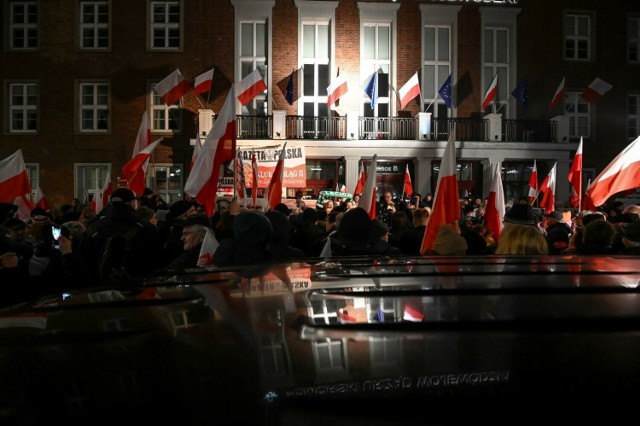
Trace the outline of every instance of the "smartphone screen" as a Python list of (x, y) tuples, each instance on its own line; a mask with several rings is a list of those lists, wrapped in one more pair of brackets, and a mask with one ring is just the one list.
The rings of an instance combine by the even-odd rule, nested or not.
[(61, 234), (61, 228), (56, 226), (52, 226), (53, 248), (59, 249), (59, 238)]

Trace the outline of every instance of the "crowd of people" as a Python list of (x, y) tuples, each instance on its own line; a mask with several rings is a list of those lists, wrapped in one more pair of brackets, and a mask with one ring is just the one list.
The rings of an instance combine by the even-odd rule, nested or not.
[[(127, 188), (118, 188), (111, 195), (109, 204), (100, 212), (95, 212), (90, 206), (75, 202), (50, 211), (35, 207), (29, 220), (18, 219), (14, 205), (4, 205), (0, 243), (0, 279), (5, 283), (33, 282), (34, 295), (39, 291), (39, 278), (55, 278), (47, 282), (60, 282), (61, 289), (87, 286), (88, 283), (108, 283), (129, 278), (196, 267), (201, 263), (202, 246), (208, 233), (212, 234), (219, 245), (207, 263), (222, 266), (361, 255), (385, 256), (418, 255), (447, 256), (499, 254), (503, 255), (640, 254), (640, 206), (607, 205), (597, 211), (582, 211), (574, 214), (569, 210), (557, 210), (547, 215), (538, 215), (525, 198), (508, 203), (499, 239), (490, 233), (484, 220), (486, 199), (460, 199), (460, 219), (458, 223), (440, 226), (432, 248), (421, 252), (422, 241), (432, 208), (430, 195), (413, 194), (407, 199), (396, 199), (391, 192), (384, 192), (377, 206), (377, 219), (371, 220), (367, 211), (357, 206), (358, 196), (349, 201), (329, 200), (316, 207), (307, 207), (301, 193), (296, 194), (295, 209), (283, 203), (268, 211), (244, 207), (235, 199), (219, 199), (214, 216), (209, 217), (195, 200), (179, 200), (168, 205), (148, 188), (139, 199)], [(59, 237), (54, 238), (56, 228), (60, 228)]]

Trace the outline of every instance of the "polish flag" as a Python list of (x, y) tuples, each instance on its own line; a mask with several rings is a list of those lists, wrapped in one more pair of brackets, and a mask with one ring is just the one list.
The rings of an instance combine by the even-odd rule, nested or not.
[(259, 168), (256, 156), (254, 151), (252, 154), (252, 164), (251, 162), (252, 170), (252, 191), (253, 207), (255, 208), (257, 204), (258, 179), (259, 175)]
[(354, 195), (357, 194), (361, 194), (363, 190), (366, 181), (366, 177), (363, 165), (361, 165), (360, 168), (359, 177), (354, 191)]
[(497, 243), (503, 224), (503, 220), (505, 213), (505, 203), (504, 194), (500, 170), (502, 166), (497, 162), (491, 185), (484, 217), (487, 224), (487, 229), (491, 232), (493, 237)]
[(353, 323), (357, 322), (357, 319), (349, 314), (348, 311), (343, 308), (340, 308), (337, 312), (337, 317), (339, 322), (342, 323)]
[[(141, 122), (132, 153), (132, 160), (146, 148), (151, 142), (151, 134), (148, 111), (145, 110), (142, 117)], [(133, 178), (136, 182), (132, 182), (126, 175), (125, 177), (128, 181), (129, 188), (133, 190), (137, 194), (141, 194), (145, 186), (145, 176), (147, 168), (145, 164), (143, 173), (137, 173)], [(140, 192), (136, 192), (133, 188), (140, 190)]]
[(48, 211), (50, 208), (48, 201), (44, 195), (39, 185), (36, 191), (34, 199), (36, 200), (35, 205), (37, 207), (39, 207), (46, 211)]
[(200, 94), (208, 92), (211, 90), (214, 71), (214, 67), (212, 69), (201, 74), (195, 78), (194, 83), (194, 95), (196, 96)]
[(109, 199), (113, 191), (113, 187), (110, 172), (108, 172), (106, 176), (104, 184), (101, 191), (98, 194), (94, 195), (95, 209), (96, 213), (98, 213), (109, 203)]
[(146, 186), (146, 174), (150, 157), (153, 152), (163, 139), (161, 138), (149, 145), (137, 154), (132, 157), (121, 169), (121, 174), (127, 181), (130, 189), (138, 196), (142, 195)]
[(274, 209), (276, 205), (282, 202), (282, 190), (284, 167), (284, 162), (286, 155), (286, 141), (283, 146), (276, 166), (267, 189), (265, 195), (269, 208)]
[(497, 88), (498, 78), (496, 73), (493, 78), (485, 94), (482, 104), (482, 112), (484, 112), (488, 105), (492, 103), (494, 100), (497, 94)]
[(399, 95), (400, 99), (401, 109), (404, 110), (406, 105), (413, 99), (421, 93), (419, 82), (418, 74), (417, 71), (402, 87), (399, 91)]
[[(582, 199), (581, 207), (581, 211), (582, 210), (596, 211), (596, 207), (593, 203), (589, 195), (590, 194), (585, 193)], [(591, 179), (589, 179), (587, 183), (587, 188), (589, 188), (591, 184)]]
[(403, 189), (404, 193), (408, 196), (410, 196), (413, 194), (414, 190), (412, 185), (411, 176), (410, 176), (408, 164), (407, 163), (404, 179), (404, 184)]
[(565, 86), (565, 77), (563, 77), (550, 103), (549, 108), (550, 109), (555, 109), (559, 103), (563, 100), (564, 96)]
[(408, 305), (407, 304), (404, 308), (403, 320), (407, 321), (416, 322), (422, 322), (424, 318), (424, 313), (419, 310)]
[(238, 101), (244, 106), (254, 99), (257, 95), (267, 90), (267, 86), (258, 69), (256, 69), (240, 81), (237, 84), (236, 90), (238, 94)]
[(338, 100), (342, 96), (347, 93), (348, 89), (347, 81), (343, 73), (337, 75), (336, 79), (327, 87), (327, 100), (328, 108), (331, 109)]
[(455, 224), (460, 218), (460, 210), (459, 195), (456, 168), (456, 156), (454, 134), (456, 132), (450, 132), (450, 136), (445, 149), (441, 162), (436, 189), (433, 201), (432, 212), (429, 217), (421, 245), (420, 253), (424, 253), (427, 250), (432, 250), (436, 235), (441, 225), (446, 224)]
[(206, 214), (211, 217), (215, 210), (215, 202), (221, 169), (224, 163), (233, 160), (236, 153), (236, 140), (235, 87), (232, 86), (212, 129), (209, 133), (202, 148), (202, 152), (197, 158), (193, 168), (193, 172), (189, 174), (185, 187), (185, 193), (195, 198), (201, 204), (205, 206)]
[(599, 78), (595, 78), (594, 80), (584, 92), (582, 92), (581, 97), (590, 103), (595, 103), (606, 93), (612, 88), (612, 85)]
[(556, 176), (556, 171), (557, 161), (550, 171), (548, 175), (544, 180), (541, 186), (540, 191), (544, 193), (540, 205), (544, 210), (545, 214), (551, 214), (555, 209), (555, 198)]
[(582, 189), (582, 155), (583, 139), (582, 136), (577, 150), (570, 170), (568, 175), (568, 179), (571, 184), (571, 191), (570, 202), (571, 206), (575, 208), (580, 206), (580, 201)]
[(359, 201), (358, 206), (367, 211), (372, 221), (377, 218), (377, 192), (376, 188), (377, 172), (377, 154), (374, 154), (373, 158), (369, 166), (366, 180), (362, 194)]
[(10, 204), (19, 196), (31, 193), (31, 187), (28, 173), (22, 156), (22, 152), (19, 148), (15, 153), (0, 161), (0, 202)]
[(18, 206), (17, 213), (18, 218), (22, 220), (26, 220), (30, 219), (31, 215), (31, 211), (36, 207), (32, 204), (28, 197), (26, 193), (17, 197), (14, 201), (14, 205)]
[(161, 96), (166, 105), (170, 107), (182, 98), (191, 88), (189, 82), (185, 80), (180, 71), (177, 69), (154, 86), (154, 89), (159, 96)]
[(612, 196), (620, 192), (634, 189), (640, 187), (640, 136), (630, 144), (596, 177), (587, 190), (587, 194), (595, 206), (599, 206), (603, 204)]
[(219, 243), (211, 229), (207, 228), (203, 242), (201, 246), (197, 263), (197, 266), (201, 267), (213, 264), (212, 263), (213, 256), (220, 244)]
[(196, 141), (194, 145), (194, 149), (192, 154), (191, 163), (190, 161), (189, 171), (191, 172), (192, 169), (198, 156), (202, 150), (202, 144), (199, 132), (196, 136)]
[(538, 195), (538, 179), (536, 161), (535, 159), (528, 185), (529, 187), (528, 198), (530, 204), (533, 204)]

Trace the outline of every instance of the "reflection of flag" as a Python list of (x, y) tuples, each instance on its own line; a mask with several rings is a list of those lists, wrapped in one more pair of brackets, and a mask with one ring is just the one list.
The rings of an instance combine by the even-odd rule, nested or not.
[(289, 80), (287, 84), (285, 95), (285, 99), (286, 99), (289, 105), (293, 105), (294, 99), (294, 78), (295, 70), (293, 70), (289, 78)]
[(237, 84), (236, 90), (238, 94), (238, 101), (244, 106), (254, 99), (257, 95), (267, 90), (267, 86), (258, 69), (256, 69), (240, 81)]
[(213, 67), (212, 69), (196, 77), (194, 83), (194, 95), (196, 96), (202, 93), (205, 93), (210, 91), (212, 84), (212, 82), (214, 71)]
[(280, 153), (277, 164), (273, 173), (268, 187), (266, 191), (265, 195), (269, 208), (275, 209), (276, 205), (282, 202), (282, 190), (284, 166), (286, 142), (285, 142)]
[(404, 109), (409, 102), (417, 96), (420, 95), (420, 88), (418, 76), (417, 71), (402, 87), (399, 91), (400, 102), (401, 104), (401, 109), (405, 110)]
[(528, 97), (527, 78), (525, 77), (511, 93), (518, 103), (522, 104), (523, 107), (526, 111), (528, 104)]
[(421, 322), (424, 318), (424, 313), (419, 310), (418, 309), (408, 305), (404, 306), (404, 311), (403, 320), (407, 321), (416, 322)]
[(358, 180), (356, 186), (354, 190), (354, 195), (357, 194), (362, 194), (363, 189), (366, 181), (366, 177), (364, 169), (364, 167), (361, 163), (360, 167), (360, 171)]
[(581, 93), (581, 97), (590, 103), (595, 103), (606, 93), (612, 88), (612, 85), (599, 78), (595, 78), (593, 82)]
[(450, 132), (450, 135), (441, 162), (435, 194), (432, 207), (432, 212), (428, 220), (420, 249), (420, 253), (424, 253), (427, 249), (432, 250), (436, 235), (441, 225), (456, 223), (460, 218), (460, 210), (458, 186), (456, 168), (456, 152), (454, 136), (455, 132)]
[(347, 81), (346, 80), (343, 74), (338, 74), (336, 78), (327, 88), (327, 100), (328, 108), (331, 109), (334, 104), (338, 101), (340, 97), (347, 93), (348, 89)]
[(409, 167), (407, 163), (404, 179), (403, 191), (407, 196), (411, 196), (414, 192), (410, 175), (409, 171)]
[(441, 87), (438, 92), (440, 96), (443, 100), (447, 108), (452, 108), (452, 75), (450, 74)]
[(596, 177), (587, 190), (587, 194), (591, 199), (595, 206), (599, 206), (605, 203), (608, 198), (620, 192), (640, 187), (640, 136), (630, 144)]
[(557, 161), (550, 171), (548, 175), (544, 180), (540, 188), (540, 191), (543, 192), (543, 197), (540, 203), (540, 207), (544, 209), (545, 213), (548, 214), (552, 213), (555, 209), (555, 199), (556, 177), (556, 171)]
[(0, 161), (0, 202), (11, 204), (19, 196), (30, 193), (32, 191), (29, 178), (23, 158), (22, 152), (19, 148), (15, 153)]
[(161, 96), (167, 106), (172, 106), (186, 94), (191, 88), (188, 82), (184, 78), (180, 71), (177, 69), (154, 86), (154, 89), (159, 96)]
[(485, 93), (482, 104), (481, 111), (484, 112), (488, 105), (493, 102), (497, 94), (497, 88), (498, 78), (496, 73), (493, 78), (490, 84)]
[(531, 205), (537, 197), (538, 193), (538, 181), (536, 161), (535, 159), (533, 166), (528, 185), (529, 186), (528, 199)]
[(211, 229), (207, 228), (204, 239), (202, 243), (198, 258), (197, 265), (201, 267), (204, 266), (211, 265), (213, 256), (219, 245), (219, 243)]
[(502, 223), (505, 212), (505, 205), (504, 194), (500, 170), (501, 166), (498, 162), (492, 180), (484, 217), (489, 231), (491, 231), (493, 237), (497, 242), (502, 228)]
[(368, 213), (371, 220), (376, 219), (377, 213), (376, 209), (377, 201), (376, 197), (377, 163), (377, 154), (374, 154), (373, 158), (369, 166), (365, 184), (358, 206), (364, 208)]
[(550, 103), (549, 108), (553, 109), (561, 102), (564, 97), (564, 95), (565, 77), (563, 77)]
[(348, 311), (343, 308), (340, 308), (337, 312), (337, 317), (340, 323), (354, 323), (358, 320), (353, 316), (349, 315)]
[(568, 175), (568, 179), (571, 184), (571, 191), (570, 202), (571, 206), (575, 208), (580, 206), (580, 195), (582, 191), (582, 151), (583, 141), (582, 136), (577, 150), (570, 170)]
[(378, 73), (379, 72), (375, 71), (369, 78), (365, 88), (365, 92), (369, 97), (371, 101), (371, 109), (374, 109), (377, 102), (378, 94)]

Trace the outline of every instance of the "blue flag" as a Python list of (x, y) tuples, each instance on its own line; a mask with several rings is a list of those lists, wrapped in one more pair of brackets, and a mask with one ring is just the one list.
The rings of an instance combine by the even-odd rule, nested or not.
[(371, 101), (371, 109), (374, 109), (377, 102), (378, 94), (378, 73), (376, 70), (371, 76), (365, 88), (365, 93), (370, 97)]
[(511, 95), (515, 98), (517, 102), (523, 104), (523, 109), (527, 109), (528, 99), (527, 82), (527, 78), (525, 77), (512, 92)]
[(452, 108), (452, 75), (450, 74), (443, 84), (439, 90), (439, 95), (443, 100), (447, 108)]
[(294, 69), (291, 74), (287, 85), (285, 94), (285, 98), (289, 104), (289, 105), (293, 105), (294, 99), (294, 79), (295, 69)]

